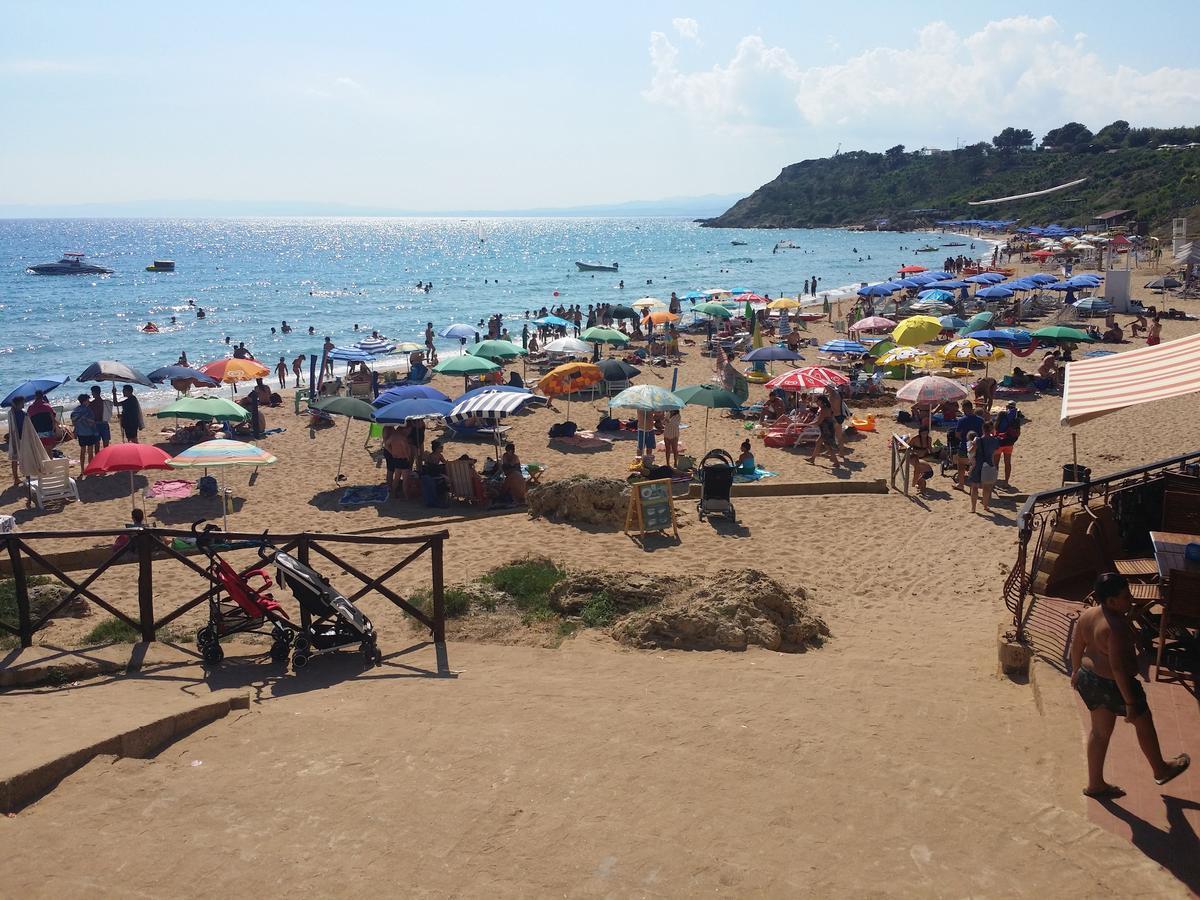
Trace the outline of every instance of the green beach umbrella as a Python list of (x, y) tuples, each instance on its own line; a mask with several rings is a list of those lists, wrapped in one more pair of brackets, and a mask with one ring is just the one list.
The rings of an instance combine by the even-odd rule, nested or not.
[(165, 418), (169, 417), (202, 420), (232, 421), (241, 422), (249, 418), (249, 411), (225, 397), (182, 397), (157, 412), (156, 417)]
[(1094, 342), (1094, 338), (1084, 331), (1064, 326), (1049, 326), (1033, 332), (1033, 337), (1043, 341), (1050, 341), (1084, 343)]
[(635, 310), (628, 306), (622, 305), (618, 305), (610, 308), (610, 315), (615, 319), (636, 319), (641, 318), (640, 314)]
[(527, 351), (509, 341), (503, 340), (486, 340), (467, 348), (466, 353), (470, 355), (490, 360), (507, 360), (526, 355)]
[(338, 471), (334, 481), (341, 482), (345, 477), (342, 473), (342, 466), (346, 441), (348, 437), (350, 422), (355, 419), (362, 421), (372, 422), (375, 410), (371, 404), (359, 399), (350, 397), (329, 397), (310, 404), (311, 408), (319, 410), (330, 415), (346, 416), (347, 422), (339, 457)]
[(629, 342), (629, 337), (619, 330), (594, 326), (584, 331), (581, 335), (581, 339), (593, 343), (624, 344)]
[(464, 376), (464, 389), (468, 383), (468, 377), (472, 375), (481, 375), (496, 371), (501, 366), (481, 356), (465, 354), (444, 360), (434, 367), (433, 371), (440, 374), (455, 374)]
[(742, 405), (740, 399), (734, 394), (716, 385), (710, 384), (702, 384), (682, 387), (672, 393), (687, 405), (699, 406), (705, 408), (704, 448), (707, 452), (707, 435), (710, 410), (714, 408), (738, 408)]
[(705, 302), (694, 307), (695, 312), (717, 318), (727, 319), (732, 317), (732, 312), (725, 306), (719, 303), (711, 302)]

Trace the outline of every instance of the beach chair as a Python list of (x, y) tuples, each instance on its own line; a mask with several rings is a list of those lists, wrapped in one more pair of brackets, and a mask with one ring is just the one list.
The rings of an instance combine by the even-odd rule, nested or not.
[[(1183, 570), (1173, 570), (1168, 581), (1156, 640), (1155, 681), (1160, 680), (1163, 670), (1175, 674), (1190, 673), (1194, 676), (1200, 669), (1200, 638), (1196, 635), (1200, 628), (1200, 574)], [(1168, 659), (1168, 665), (1164, 665), (1164, 658)]]
[(47, 503), (80, 499), (75, 479), (69, 476), (69, 459), (53, 459), (46, 463), (40, 476), (29, 481), (29, 488), (39, 509), (44, 509)]
[(349, 397), (368, 398), (373, 399), (373, 393), (369, 382), (360, 382), (356, 381), (349, 384)]
[(447, 460), (446, 467), (446, 472), (449, 483), (450, 494), (452, 498), (474, 505), (484, 503), (486, 498), (482, 488), (482, 482), (475, 470), (475, 461), (470, 459)]

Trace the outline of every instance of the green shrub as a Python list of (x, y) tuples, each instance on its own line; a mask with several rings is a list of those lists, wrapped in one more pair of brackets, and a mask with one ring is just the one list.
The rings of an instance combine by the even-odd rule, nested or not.
[[(14, 580), (4, 578), (0, 583), (0, 620), (15, 627), (19, 624), (19, 614), (17, 606)], [(32, 598), (30, 614), (32, 619), (36, 620), (46, 613), (58, 600), (52, 592), (39, 598)], [(19, 638), (7, 632), (0, 632), (0, 649), (9, 649), (19, 644)], [(31, 588), (51, 584), (53, 579), (43, 576), (35, 576), (27, 579), (27, 585)]]
[(549, 592), (568, 574), (551, 560), (543, 558), (531, 558), (504, 565), (493, 570), (481, 580), (512, 597), (516, 607), (528, 613), (552, 612), (549, 606)]
[[(446, 618), (456, 618), (468, 614), (470, 610), (470, 595), (459, 588), (447, 587), (443, 592), (445, 614)], [(431, 592), (423, 589), (412, 596), (411, 603), (427, 615), (433, 616), (433, 605)]]
[(583, 625), (590, 628), (606, 627), (612, 624), (618, 613), (618, 609), (606, 593), (599, 593), (580, 610), (580, 619)]
[(88, 632), (83, 639), (84, 644), (122, 643), (131, 643), (140, 641), (141, 637), (139, 630), (120, 619), (110, 618), (100, 622)]

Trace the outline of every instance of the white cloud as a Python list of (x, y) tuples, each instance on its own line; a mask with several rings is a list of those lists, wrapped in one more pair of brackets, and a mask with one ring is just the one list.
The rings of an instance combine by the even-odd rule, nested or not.
[(699, 43), (699, 23), (693, 18), (682, 17), (672, 18), (672, 25), (681, 38)]
[(742, 37), (729, 61), (706, 70), (681, 70), (678, 51), (661, 31), (650, 38), (651, 80), (643, 95), (648, 101), (678, 109), (715, 128), (734, 130), (836, 126), (855, 131), (928, 120), (958, 123), (962, 134), (978, 137), (1007, 124), (1041, 128), (1076, 119), (1097, 127), (1118, 118), (1157, 124), (1195, 121), (1200, 90), (1200, 67), (1159, 68), (1148, 72), (1109, 62), (1087, 50), (1076, 34), (1065, 38), (1056, 19), (1021, 16), (990, 22), (975, 33), (961, 35), (943, 21), (921, 27), (909, 47), (869, 49), (834, 65), (804, 67), (785, 48), (770, 46), (758, 36)]

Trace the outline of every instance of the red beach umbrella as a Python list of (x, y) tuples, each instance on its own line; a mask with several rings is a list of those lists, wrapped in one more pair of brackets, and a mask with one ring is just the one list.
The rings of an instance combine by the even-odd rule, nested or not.
[(131, 501), (134, 495), (133, 472), (155, 469), (170, 470), (168, 463), (171, 457), (161, 449), (151, 445), (135, 443), (113, 444), (99, 452), (88, 465), (83, 474), (90, 476), (125, 471), (129, 472)]
[(822, 388), (831, 385), (836, 386), (848, 384), (849, 380), (847, 376), (836, 370), (826, 367), (810, 366), (788, 371), (766, 382), (764, 386), (769, 390), (779, 389), (795, 392), (800, 392)]

